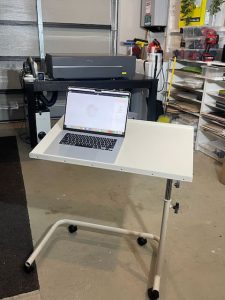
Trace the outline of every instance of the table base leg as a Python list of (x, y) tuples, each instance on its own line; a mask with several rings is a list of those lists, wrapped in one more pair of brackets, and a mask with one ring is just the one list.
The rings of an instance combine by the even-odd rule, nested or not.
[[(94, 229), (95, 230), (113, 233), (116, 234), (129, 235), (139, 237), (141, 237), (145, 239), (152, 239), (158, 242), (159, 242), (159, 237), (153, 234), (140, 232), (136, 231), (133, 231), (125, 229), (107, 226), (96, 224), (79, 221), (67, 219), (62, 219), (53, 224), (49, 230), (42, 239), (38, 245), (30, 256), (25, 263), (25, 267), (28, 271), (32, 266), (32, 265), (35, 260), (47, 243), (50, 238), (54, 233), (57, 228), (62, 225), (69, 225), (69, 228), (68, 228), (70, 232), (74, 232), (77, 230), (77, 226), (80, 228)], [(71, 227), (73, 225), (74, 229)]]
[[(121, 228), (107, 226), (96, 224), (84, 222), (75, 220), (65, 219), (60, 220), (53, 224), (49, 230), (42, 239), (31, 255), (29, 257), (25, 263), (26, 270), (30, 270), (35, 260), (38, 256), (47, 243), (50, 238), (54, 233), (57, 228), (62, 225), (69, 225), (68, 229), (70, 233), (77, 231), (77, 228), (90, 229), (118, 234), (135, 236), (139, 238), (146, 239), (151, 239), (159, 242), (157, 257), (157, 262), (155, 275), (154, 277), (153, 288), (148, 290), (148, 295), (150, 300), (155, 300), (159, 298), (160, 282), (160, 278), (162, 266), (163, 261), (166, 238), (167, 227), (169, 212), (171, 205), (171, 197), (172, 187), (173, 181), (169, 179), (167, 181), (163, 212), (161, 226), (160, 238), (153, 234), (134, 231), (129, 230)], [(139, 240), (139, 245), (141, 245)]]

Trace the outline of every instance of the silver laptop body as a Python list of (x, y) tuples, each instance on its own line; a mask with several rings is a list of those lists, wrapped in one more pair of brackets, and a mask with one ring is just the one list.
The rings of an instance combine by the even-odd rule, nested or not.
[[(97, 161), (105, 163), (113, 163), (116, 159), (121, 147), (125, 135), (127, 118), (131, 93), (127, 92), (100, 90), (81, 88), (71, 88), (68, 90), (63, 130), (59, 134), (54, 141), (46, 150), (47, 154), (92, 161)], [(98, 141), (97, 147), (95, 143), (95, 148), (91, 148), (83, 146), (70, 145), (71, 141), (73, 142), (74, 136), (77, 141), (90, 140)], [(101, 139), (111, 139), (110, 143), (114, 145), (114, 147), (108, 148), (108, 146), (99, 146), (99, 138), (102, 143), (109, 142)]]

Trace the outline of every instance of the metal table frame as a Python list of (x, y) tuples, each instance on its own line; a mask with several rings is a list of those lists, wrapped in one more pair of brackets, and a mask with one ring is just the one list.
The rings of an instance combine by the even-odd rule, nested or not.
[(76, 232), (78, 228), (81, 229), (83, 228), (105, 232), (123, 235), (135, 236), (139, 239), (140, 237), (144, 241), (143, 246), (146, 242), (145, 243), (145, 239), (150, 239), (154, 240), (158, 242), (158, 248), (156, 269), (154, 277), (153, 287), (148, 289), (148, 295), (150, 300), (155, 300), (159, 298), (160, 284), (161, 275), (166, 239), (166, 234), (168, 225), (168, 221), (169, 213), (171, 206), (171, 197), (173, 180), (168, 179), (167, 181), (166, 188), (161, 226), (160, 238), (156, 235), (149, 233), (134, 231), (117, 227), (113, 227), (91, 223), (74, 220), (70, 219), (62, 219), (54, 223), (45, 235), (41, 240), (41, 241), (29, 257), (25, 263), (25, 269), (30, 270), (35, 260), (59, 226), (66, 225), (70, 226), (68, 228), (71, 233)]
[[(82, 160), (73, 156), (72, 149), (63, 156), (56, 153), (48, 152), (49, 146), (54, 142), (58, 135), (63, 129), (63, 119), (62, 117), (42, 141), (36, 146), (30, 154), (30, 158), (42, 159), (50, 161), (93, 167), (145, 175), (146, 176), (153, 176), (167, 179), (162, 218), (160, 237), (151, 233), (133, 231), (121, 228), (112, 227), (73, 220), (63, 219), (55, 222), (24, 264), (29, 271), (37, 257), (57, 228), (62, 225), (68, 225), (69, 232), (74, 232), (79, 228), (85, 228), (126, 235), (131, 235), (142, 239), (153, 239), (159, 243), (158, 247), (157, 262), (154, 280), (153, 287), (148, 289), (148, 295), (151, 300), (159, 299), (160, 282), (164, 253), (169, 213), (171, 206), (171, 197), (173, 181), (192, 181), (193, 175), (193, 127), (174, 124), (167, 124), (134, 120), (128, 120), (125, 138), (118, 157), (114, 163), (104, 163), (100, 161)], [(164, 150), (167, 146), (167, 155), (164, 155)], [(150, 136), (144, 140), (143, 136)], [(147, 242), (144, 241), (143, 245)]]

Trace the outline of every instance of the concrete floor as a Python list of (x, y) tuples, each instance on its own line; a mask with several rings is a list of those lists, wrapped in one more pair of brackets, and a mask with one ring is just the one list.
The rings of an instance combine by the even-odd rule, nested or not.
[[(160, 179), (89, 168), (29, 159), (28, 155), (30, 148), (18, 138), (22, 166), (34, 243), (36, 243), (48, 226), (53, 222), (61, 218), (71, 218), (159, 234), (165, 186), (165, 180)], [(178, 216), (171, 211), (169, 222), (166, 255), (164, 261), (160, 300), (200, 300), (225, 299), (225, 186), (218, 182), (218, 173), (220, 168), (214, 160), (198, 152), (194, 158), (194, 183), (183, 183), (180, 189), (173, 189), (173, 199), (180, 202), (181, 208)], [(42, 300), (87, 300), (91, 299), (102, 300), (148, 299), (146, 291), (151, 284), (155, 263), (155, 244), (148, 244), (142, 248), (137, 245), (135, 239), (102, 234), (80, 230), (76, 234), (70, 235), (65, 227), (61, 227), (56, 233), (46, 248), (37, 260), (37, 264)], [(11, 135), (20, 133), (23, 126), (19, 124), (10, 128), (6, 125), (0, 125), (0, 135)]]

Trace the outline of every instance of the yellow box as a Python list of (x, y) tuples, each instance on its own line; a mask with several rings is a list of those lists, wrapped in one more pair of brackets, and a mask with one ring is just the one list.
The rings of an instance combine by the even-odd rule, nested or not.
[[(191, 16), (185, 16), (181, 13), (180, 12), (179, 23), (179, 28), (185, 27), (188, 26), (200, 26), (204, 25), (205, 21), (205, 17), (207, 0), (197, 0), (196, 3), (196, 7), (193, 12)], [(190, 18), (190, 21), (188, 25), (186, 25), (186, 19), (187, 17)]]

